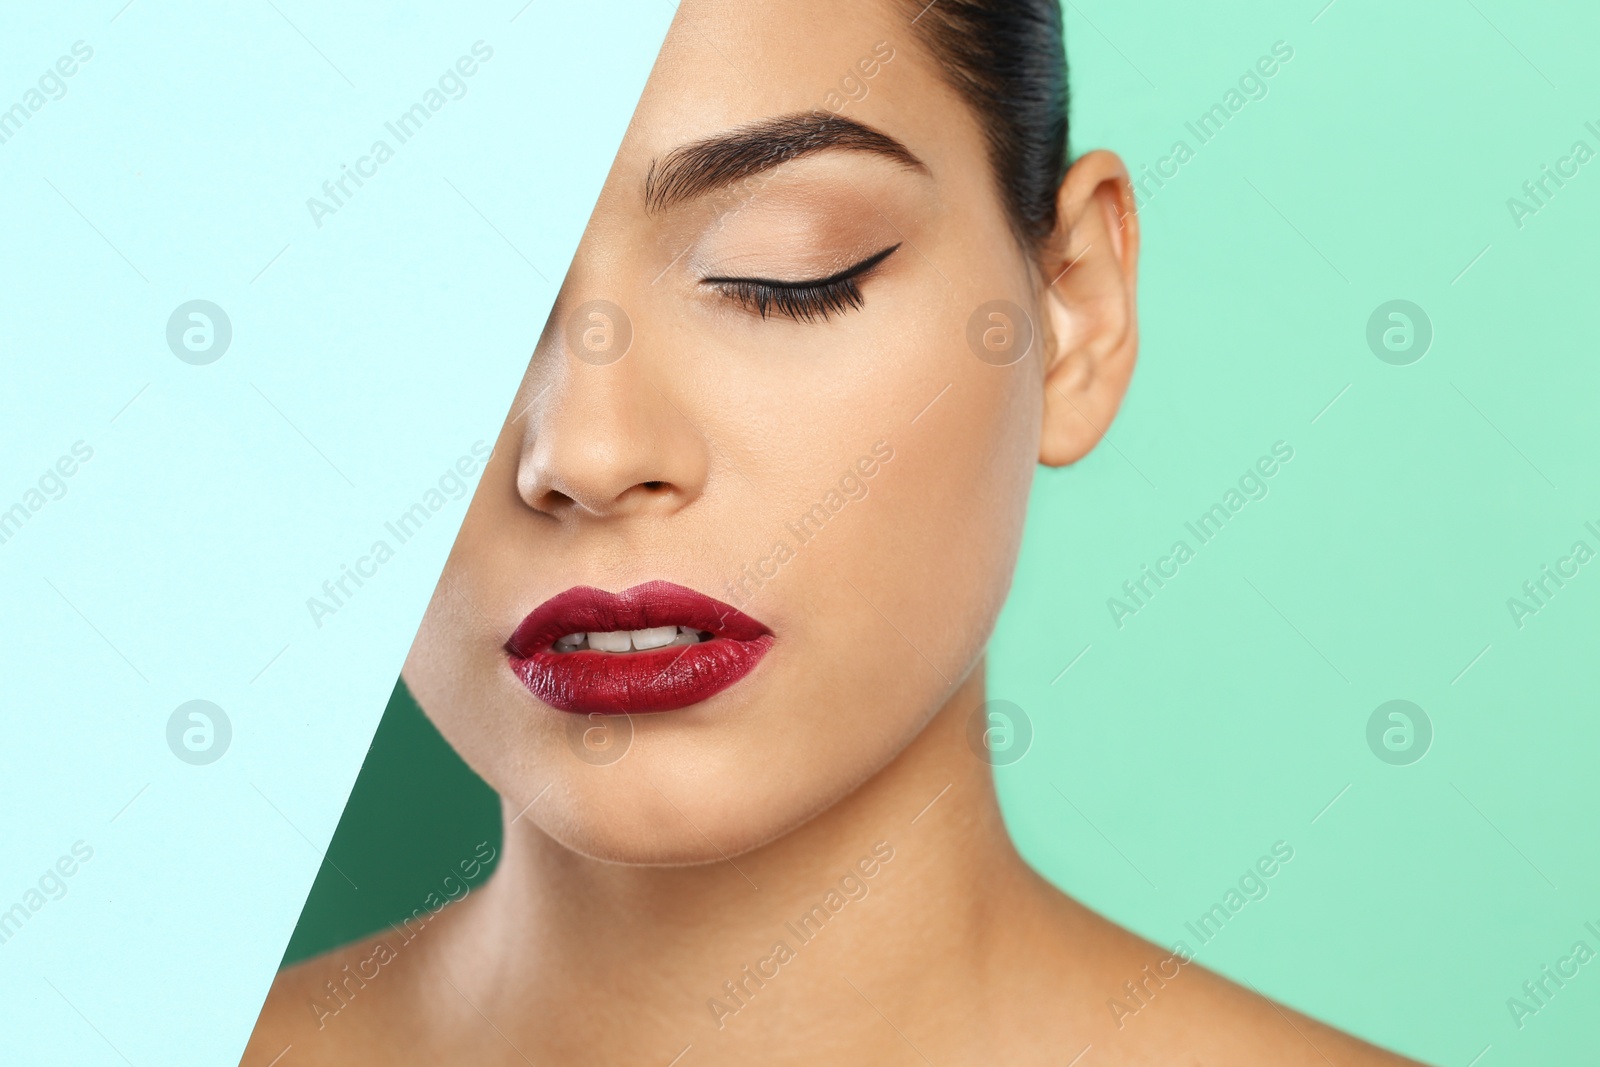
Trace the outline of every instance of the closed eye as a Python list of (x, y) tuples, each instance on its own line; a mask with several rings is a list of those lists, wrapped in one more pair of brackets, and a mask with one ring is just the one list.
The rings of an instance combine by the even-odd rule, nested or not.
[(700, 284), (710, 286), (740, 306), (759, 315), (764, 319), (775, 313), (803, 323), (827, 320), (830, 316), (862, 307), (864, 302), (859, 283), (865, 276), (882, 263), (901, 246), (897, 243), (827, 277), (803, 280), (727, 277), (706, 277)]

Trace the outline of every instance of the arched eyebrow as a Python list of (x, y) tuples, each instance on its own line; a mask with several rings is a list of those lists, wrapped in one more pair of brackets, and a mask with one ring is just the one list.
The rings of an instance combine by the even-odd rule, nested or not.
[(679, 203), (725, 187), (803, 156), (827, 150), (863, 151), (883, 156), (911, 169), (927, 173), (928, 167), (897, 139), (867, 125), (833, 114), (800, 113), (761, 120), (731, 129), (725, 133), (681, 146), (652, 162), (643, 187), (647, 211), (658, 212)]

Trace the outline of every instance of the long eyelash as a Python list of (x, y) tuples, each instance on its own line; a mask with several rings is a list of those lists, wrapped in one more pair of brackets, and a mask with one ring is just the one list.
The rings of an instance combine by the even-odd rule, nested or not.
[(775, 313), (803, 323), (824, 321), (832, 314), (840, 314), (864, 306), (864, 298), (853, 280), (824, 284), (802, 285), (776, 285), (767, 281), (735, 279), (708, 281), (724, 295), (746, 309), (757, 312), (763, 320)]
[(834, 314), (841, 314), (865, 306), (858, 282), (861, 278), (884, 261), (901, 246), (897, 243), (827, 278), (801, 281), (787, 281), (771, 279), (724, 277), (705, 278), (702, 283), (714, 287), (722, 294), (748, 310), (755, 311), (765, 320), (774, 312), (801, 323), (824, 321)]

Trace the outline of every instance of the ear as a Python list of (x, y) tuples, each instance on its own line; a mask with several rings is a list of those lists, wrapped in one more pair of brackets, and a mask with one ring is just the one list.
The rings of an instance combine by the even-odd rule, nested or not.
[(1126, 168), (1117, 155), (1097, 149), (1073, 163), (1057, 195), (1057, 227), (1047, 242), (1040, 265), (1046, 284), (1040, 298), (1045, 381), (1040, 463), (1055, 467), (1070, 464), (1085, 456), (1105, 434), (1127, 390), (1136, 359), (1138, 343), (1136, 296), (1139, 232), (1133, 193)]

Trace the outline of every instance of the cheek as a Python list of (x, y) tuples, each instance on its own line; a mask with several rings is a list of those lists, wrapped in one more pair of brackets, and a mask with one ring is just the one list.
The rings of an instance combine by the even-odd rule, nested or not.
[(960, 375), (940, 403), (910, 427), (893, 463), (883, 471), (882, 508), (861, 536), (877, 565), (894, 578), (907, 627), (924, 628), (927, 642), (945, 657), (944, 671), (963, 671), (981, 651), (1009, 587), (1019, 546), (1037, 448), (1039, 415), (1022, 367), (999, 369), (979, 365), (980, 374)]
[(498, 788), (502, 788), (493, 771), (497, 753), (503, 751), (508, 719), (488, 712), (495, 706), (483, 699), (499, 664), (485, 661), (485, 650), (496, 647), (486, 640), (481, 626), (451, 587), (469, 579), (459, 566), (448, 565), (422, 620), (402, 669), (402, 677), (412, 695), (443, 736), (472, 767)]
[(851, 504), (797, 557), (793, 579), (785, 583), (782, 608), (805, 630), (815, 663), (827, 664), (840, 688), (840, 703), (819, 702), (818, 707), (861, 707), (861, 696), (872, 693), (884, 730), (899, 735), (917, 730), (981, 654), (1009, 588), (1019, 546), (1038, 445), (1040, 410), (1037, 368), (1029, 361), (1003, 369), (984, 364), (961, 348), (946, 344), (943, 351), (923, 345), (907, 351), (902, 373), (873, 380), (871, 402), (881, 422), (884, 412), (903, 411), (880, 435), (894, 451), (866, 483), (868, 496)]
[(517, 512), (508, 484), (515, 472), (501, 467), (499, 447), (485, 474), (483, 488), (469, 508), (404, 663), (401, 676), (418, 704), (460, 756), (498, 791), (515, 799), (528, 789), (527, 768), (515, 756), (539, 747), (550, 725), (542, 716), (527, 714), (526, 699), (506, 666), (503, 643), (528, 606), (518, 601), (530, 587), (517, 538), (526, 536), (525, 518)]

